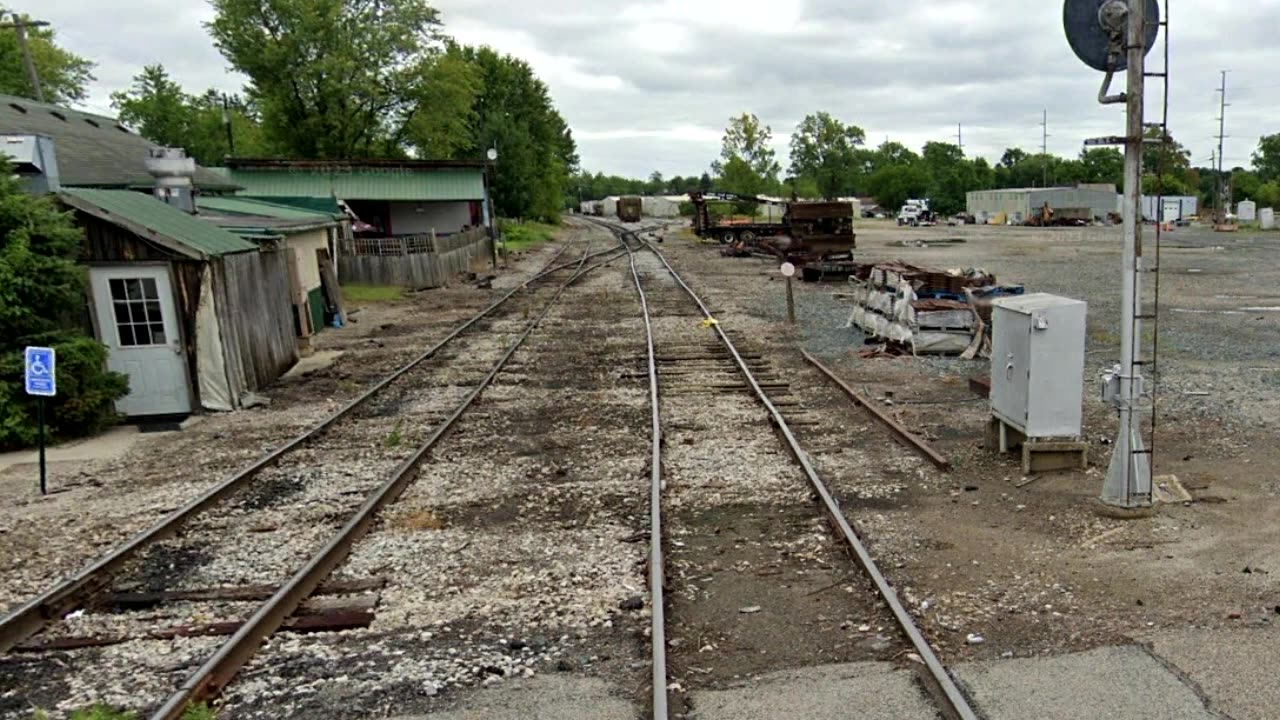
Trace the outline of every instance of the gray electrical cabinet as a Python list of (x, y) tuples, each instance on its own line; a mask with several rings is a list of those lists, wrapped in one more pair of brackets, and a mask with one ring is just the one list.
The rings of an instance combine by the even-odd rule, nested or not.
[(1028, 438), (1075, 438), (1081, 434), (1087, 304), (1082, 301), (1042, 293), (998, 299), (994, 302), (991, 368), (991, 400), (993, 416)]

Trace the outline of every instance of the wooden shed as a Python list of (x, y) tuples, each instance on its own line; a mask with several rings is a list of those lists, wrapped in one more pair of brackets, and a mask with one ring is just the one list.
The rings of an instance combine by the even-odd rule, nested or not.
[(116, 403), (119, 411), (128, 416), (186, 415), (198, 409), (229, 410), (241, 407), (246, 394), (261, 388), (291, 368), (299, 356), (290, 297), (287, 253), (279, 241), (252, 242), (145, 194), (119, 190), (65, 189), (57, 197), (75, 212), (86, 237), (81, 260), (89, 267), (91, 313), (97, 338), (108, 347), (108, 367), (130, 377), (130, 394)]

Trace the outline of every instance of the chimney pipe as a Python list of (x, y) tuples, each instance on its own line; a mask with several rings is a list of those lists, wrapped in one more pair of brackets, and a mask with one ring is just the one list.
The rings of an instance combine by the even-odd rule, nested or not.
[(155, 180), (153, 193), (157, 199), (191, 214), (196, 212), (193, 181), (195, 170), (194, 159), (187, 157), (183, 148), (171, 148), (159, 147), (150, 149), (146, 161), (146, 168)]

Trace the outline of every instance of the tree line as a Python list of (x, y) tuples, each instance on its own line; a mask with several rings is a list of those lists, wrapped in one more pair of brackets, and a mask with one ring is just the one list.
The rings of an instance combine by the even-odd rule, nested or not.
[[(822, 111), (804, 117), (791, 133), (789, 167), (785, 176), (772, 144), (773, 129), (748, 112), (730, 119), (722, 140), (721, 154), (695, 185), (690, 178), (676, 178), (664, 183), (658, 172), (645, 181), (585, 173), (575, 178), (584, 199), (598, 199), (608, 195), (664, 192), (677, 193), (693, 189), (811, 199), (847, 197), (873, 197), (884, 208), (894, 210), (910, 198), (929, 197), (938, 213), (950, 214), (964, 211), (968, 191), (1106, 182), (1124, 189), (1124, 156), (1118, 148), (1086, 148), (1073, 158), (1009, 148), (994, 165), (982, 157), (967, 157), (958, 144), (928, 141), (918, 153), (898, 142), (887, 141), (875, 148), (867, 147), (865, 130)], [(1192, 166), (1190, 151), (1170, 137), (1166, 143), (1149, 147), (1145, 157), (1144, 193), (1199, 196), (1205, 208), (1216, 207), (1219, 176), (1216, 169)], [(1224, 172), (1222, 179), (1233, 201), (1254, 200), (1261, 206), (1280, 207), (1280, 134), (1262, 137), (1250, 170), (1240, 167)]]
[[(578, 166), (577, 148), (568, 125), (553, 104), (547, 87), (524, 61), (489, 47), (465, 46), (448, 37), (438, 11), (422, 0), (211, 0), (215, 15), (205, 28), (230, 65), (250, 79), (241, 93), (226, 95), (215, 89), (189, 93), (159, 64), (142, 67), (129, 88), (111, 96), (120, 119), (156, 143), (183, 148), (202, 165), (217, 166), (233, 153), (238, 156), (280, 156), (296, 159), (387, 159), (484, 160), (489, 149), (499, 151), (493, 170), (494, 201), (501, 216), (555, 220), (567, 201), (570, 178)], [(47, 98), (54, 103), (83, 100), (95, 64), (55, 46), (52, 30), (44, 29), (32, 41)], [(11, 33), (0, 34), (0, 91), (31, 97)]]

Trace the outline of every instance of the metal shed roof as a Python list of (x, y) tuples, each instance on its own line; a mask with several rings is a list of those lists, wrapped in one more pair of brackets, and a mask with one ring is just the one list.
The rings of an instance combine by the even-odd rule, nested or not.
[(260, 197), (332, 197), (345, 200), (420, 201), (477, 201), (485, 199), (483, 166), (454, 164), (440, 165), (402, 164), (317, 163), (243, 166), (229, 161), (231, 181), (243, 187), (244, 194)]
[(294, 220), (320, 222), (335, 220), (335, 214), (312, 210), (294, 206), (266, 201), (232, 196), (202, 196), (197, 199), (197, 207), (202, 211), (216, 212), (224, 215), (265, 217), (282, 220)]
[(210, 222), (198, 218), (160, 201), (150, 195), (131, 191), (78, 188), (66, 188), (57, 196), (67, 205), (93, 216), (120, 226), (140, 236), (181, 254), (198, 259), (257, 250), (258, 246)]
[[(0, 95), (0, 135), (43, 134), (53, 139), (61, 183), (65, 186), (114, 187), (151, 187), (155, 182), (144, 165), (150, 149), (159, 146), (127, 128), (114, 118), (87, 113), (55, 105), (40, 103), (16, 96)], [(224, 178), (197, 166), (194, 182), (197, 188), (231, 190), (236, 186)]]

